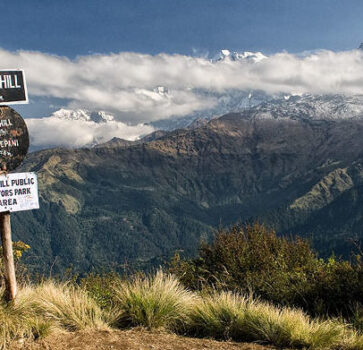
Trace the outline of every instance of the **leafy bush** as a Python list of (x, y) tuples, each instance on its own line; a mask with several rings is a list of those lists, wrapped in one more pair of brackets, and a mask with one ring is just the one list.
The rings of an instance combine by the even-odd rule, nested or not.
[(316, 254), (310, 247), (309, 242), (300, 238), (290, 239), (279, 237), (274, 232), (259, 224), (241, 226), (235, 226), (228, 230), (220, 230), (211, 244), (203, 243), (200, 248), (200, 254), (198, 258), (183, 261), (177, 253), (170, 263), (170, 271), (176, 274), (186, 286), (194, 290), (202, 290), (209, 289), (238, 291), (244, 294), (252, 291), (260, 298), (282, 305), (301, 307), (313, 315), (319, 315), (352, 316), (352, 307), (361, 309), (363, 292), (363, 274), (362, 263), (359, 257), (352, 263), (331, 258), (327, 261), (318, 258)]

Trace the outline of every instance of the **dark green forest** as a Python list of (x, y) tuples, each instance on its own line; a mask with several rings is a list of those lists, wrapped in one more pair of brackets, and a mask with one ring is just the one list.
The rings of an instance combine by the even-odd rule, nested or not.
[(182, 129), (142, 142), (123, 144), (117, 139), (95, 148), (74, 150), (54, 149), (31, 153), (20, 170), (38, 172), (41, 202), (39, 210), (12, 214), (14, 239), (23, 241), (32, 247), (26, 255), (25, 260), (30, 270), (40, 273), (61, 273), (70, 268), (77, 272), (88, 272), (92, 270), (105, 270), (146, 269), (163, 264), (178, 250), (183, 250), (186, 256), (196, 256), (201, 240), (210, 241), (215, 230), (220, 227), (228, 227), (239, 222), (263, 222), (283, 236), (298, 235), (308, 238), (321, 257), (327, 258), (333, 254), (349, 259), (352, 251), (358, 252), (363, 230), (363, 207), (362, 203), (363, 167), (363, 122), (359, 120), (253, 120), (245, 113), (223, 116), (195, 129)]

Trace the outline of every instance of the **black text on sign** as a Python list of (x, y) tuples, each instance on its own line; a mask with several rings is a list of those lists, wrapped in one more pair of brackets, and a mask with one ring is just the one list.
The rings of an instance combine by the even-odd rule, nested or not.
[(38, 188), (37, 177), (35, 173), (31, 172), (29, 173), (16, 173), (4, 175), (0, 175), (0, 212), (10, 211), (10, 212), (26, 210), (37, 209), (39, 208)]

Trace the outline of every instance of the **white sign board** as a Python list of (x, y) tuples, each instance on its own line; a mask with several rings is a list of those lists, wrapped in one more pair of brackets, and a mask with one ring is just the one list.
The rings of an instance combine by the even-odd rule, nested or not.
[(28, 173), (13, 173), (5, 175), (0, 175), (0, 212), (11, 211), (9, 212), (37, 209), (39, 208), (38, 188), (37, 177), (35, 173), (32, 172)]

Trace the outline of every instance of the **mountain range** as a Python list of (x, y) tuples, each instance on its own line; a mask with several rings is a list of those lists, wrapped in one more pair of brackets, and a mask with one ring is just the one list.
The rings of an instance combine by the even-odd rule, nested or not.
[[(206, 90), (199, 90), (197, 93), (202, 96), (213, 98), (216, 102), (216, 106), (181, 117), (157, 120), (156, 121), (144, 124), (143, 130), (148, 130), (152, 129), (157, 130), (171, 131), (176, 129), (189, 127), (196, 120), (209, 120), (220, 116), (231, 111), (239, 112), (274, 98), (261, 91), (250, 91), (230, 90), (218, 93)], [(51, 123), (55, 127), (63, 123), (68, 126), (68, 123), (74, 121), (81, 124), (86, 128), (105, 130), (107, 132), (97, 132), (95, 136), (81, 146), (91, 147), (109, 141), (112, 137), (112, 130), (114, 130), (115, 137), (119, 132), (119, 128), (127, 125), (118, 121), (118, 114), (97, 110), (75, 109), (69, 109), (63, 108), (56, 111), (49, 116), (41, 119), (41, 121)], [(60, 141), (56, 138), (40, 143), (38, 139), (33, 137), (31, 140), (31, 151), (36, 151), (48, 148), (56, 147), (60, 144), (63, 146), (73, 146)], [(169, 93), (166, 87), (157, 87), (156, 92), (164, 95)], [(39, 123), (35, 123), (38, 119), (32, 119), (31, 130), (39, 128)], [(128, 139), (135, 140), (135, 133), (131, 133)], [(147, 133), (141, 133), (140, 138), (147, 135)]]
[[(293, 109), (296, 98), (302, 97), (298, 91), (289, 94), (279, 93), (268, 93), (254, 89), (230, 89), (198, 88), (188, 87), (188, 91), (199, 101), (205, 101), (197, 108), (181, 117), (172, 115), (165, 119), (155, 120), (155, 115), (151, 119), (146, 115), (143, 120), (153, 120), (146, 123), (130, 124), (130, 115), (127, 124), (123, 113), (119, 115), (115, 111), (111, 113), (100, 110), (70, 109), (61, 109), (55, 112), (48, 117), (26, 119), (31, 132), (31, 151), (55, 147), (89, 147), (106, 142), (115, 137), (120, 137), (129, 140), (139, 139), (154, 130), (163, 130), (168, 131), (187, 127), (197, 119), (203, 119), (210, 120), (232, 112), (239, 112), (271, 102), (268, 108), (273, 108), (274, 103), (280, 109), (281, 99), (290, 100), (289, 114)], [(203, 58), (216, 66), (237, 67), (241, 65), (259, 68), (259, 64), (269, 58), (260, 52), (235, 52), (225, 49), (210, 58)], [(175, 91), (167, 86), (157, 86), (148, 88), (150, 103), (157, 101), (167, 102), (176, 99)], [(87, 133), (82, 139), (77, 138), (77, 142), (72, 142), (76, 137), (65, 137), (71, 121), (76, 121), (77, 130)], [(341, 114), (350, 116), (350, 112), (357, 113), (351, 107), (361, 108), (359, 99), (355, 106), (351, 102), (348, 110), (338, 110), (334, 112), (340, 119)], [(319, 105), (323, 96), (318, 96), (313, 103), (308, 103), (307, 107), (320, 108), (325, 106)], [(343, 108), (348, 104), (346, 96), (341, 104)], [(315, 110), (316, 115), (320, 116), (320, 110)], [(329, 107), (328, 113), (334, 109)], [(55, 129), (61, 130), (58, 134)], [(335, 97), (334, 103), (339, 99)], [(310, 114), (309, 109), (305, 113)]]
[(25, 261), (33, 271), (61, 273), (71, 265), (77, 272), (113, 268), (121, 270), (130, 267), (145, 268), (158, 265), (169, 259), (175, 250), (183, 250), (186, 255), (194, 255), (202, 239), (210, 240), (216, 227), (230, 225), (240, 221), (262, 220), (282, 234), (299, 234), (310, 238), (322, 256), (329, 256), (332, 252), (347, 257), (355, 246), (351, 243), (362, 239), (363, 225), (363, 112), (362, 96), (286, 96), (277, 100), (268, 101), (238, 113), (231, 113), (209, 120), (196, 121), (191, 127), (168, 131), (158, 131), (137, 141), (128, 141), (116, 138), (92, 148), (43, 150), (29, 154), (20, 171), (36, 171), (39, 179), (41, 209), (13, 214), (14, 239), (21, 239), (32, 247)]
[[(131, 140), (145, 136), (151, 129), (168, 131), (186, 127), (196, 119), (209, 119), (220, 116), (229, 112), (238, 112), (259, 104), (275, 97), (262, 91), (250, 90), (230, 89), (219, 91), (212, 89), (202, 89), (190, 88), (198, 100), (209, 101), (207, 105), (203, 104), (203, 107), (183, 116), (172, 116), (166, 119), (155, 120), (145, 124), (132, 125), (123, 122), (125, 117), (115, 112), (107, 112), (102, 110), (61, 108), (46, 117), (25, 119), (31, 132), (31, 151), (61, 146), (68, 147), (92, 146), (108, 141), (113, 137), (121, 137)], [(232, 52), (228, 50), (222, 50), (209, 60), (214, 64), (219, 64), (223, 61), (229, 64), (238, 64), (243, 61), (254, 65), (267, 57), (260, 52)], [(80, 129), (88, 130), (89, 136), (80, 141), (73, 145), (67, 137), (62, 137), (53, 132), (55, 128), (61, 129), (61, 134), (69, 127), (69, 121), (75, 121)], [(175, 99), (174, 91), (167, 86), (157, 86), (150, 89), (148, 96), (151, 102), (161, 100), (166, 101)], [(51, 133), (53, 137), (44, 137), (44, 133)], [(136, 125), (136, 129), (128, 128)]]

